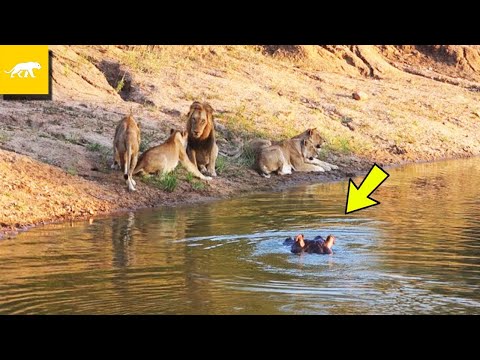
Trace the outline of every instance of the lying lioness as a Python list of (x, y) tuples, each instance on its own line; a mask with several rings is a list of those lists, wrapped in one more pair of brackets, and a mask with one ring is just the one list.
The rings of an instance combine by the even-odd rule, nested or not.
[(195, 176), (203, 180), (210, 180), (213, 178), (206, 176), (205, 177), (189, 159), (186, 153), (188, 134), (186, 131), (171, 130), (169, 138), (162, 144), (151, 148), (142, 154), (134, 171), (133, 174), (143, 173), (152, 174), (164, 174), (173, 171), (177, 166), (179, 162), (191, 173)]
[[(289, 142), (293, 140), (303, 140), (305, 139), (310, 140), (313, 145), (316, 149), (320, 149), (325, 141), (318, 130), (315, 128), (311, 129), (308, 129), (302, 133), (296, 136), (291, 139), (282, 141), (275, 141), (273, 142), (269, 140), (259, 139), (255, 139), (250, 142), (249, 146), (258, 156), (263, 150), (272, 146), (282, 146)], [(312, 164), (322, 168), (325, 171), (329, 171), (333, 169), (338, 169), (338, 166), (317, 159), (317, 153), (308, 156), (303, 159), (306, 164)], [(300, 170), (294, 169), (297, 171), (316, 171), (311, 168), (308, 170)], [(279, 174), (285, 174), (279, 172)]]
[(256, 158), (257, 169), (262, 176), (269, 178), (272, 172), (276, 172), (280, 175), (291, 174), (292, 170), (308, 172), (322, 172), (326, 170), (314, 164), (307, 163), (306, 160), (312, 161), (317, 154), (315, 144), (309, 139), (290, 139), (277, 145), (273, 145), (261, 148)]

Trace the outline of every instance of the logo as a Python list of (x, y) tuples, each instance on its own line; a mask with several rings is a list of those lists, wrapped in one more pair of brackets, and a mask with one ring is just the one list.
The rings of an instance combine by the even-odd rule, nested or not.
[(36, 62), (29, 62), (27, 63), (20, 63), (16, 65), (15, 65), (13, 69), (9, 71), (5, 71), (6, 74), (11, 73), (10, 77), (13, 79), (14, 75), (18, 75), (18, 77), (22, 77), (21, 75), (24, 70), (24, 74), (23, 78), (27, 78), (29, 74), (33, 79), (35, 76), (33, 72), (33, 69), (41, 69), (40, 63)]
[(0, 94), (7, 95), (45, 95), (49, 94), (50, 68), (48, 46), (44, 45), (21, 45), (3, 46), (0, 46)]

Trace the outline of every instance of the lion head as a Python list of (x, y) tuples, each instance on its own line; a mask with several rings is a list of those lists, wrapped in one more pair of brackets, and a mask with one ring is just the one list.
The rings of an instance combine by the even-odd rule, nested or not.
[(168, 140), (167, 138), (167, 143), (169, 140), (172, 141), (178, 140), (183, 147), (186, 148), (187, 144), (188, 136), (188, 132), (186, 131), (180, 131), (172, 128), (170, 131), (170, 136)]
[(312, 142), (314, 146), (318, 149), (325, 143), (325, 139), (321, 136), (320, 132), (315, 128), (311, 128), (313, 129), (308, 129), (306, 132), (306, 138)]
[(308, 159), (313, 160), (317, 155), (316, 147), (314, 142), (310, 139), (303, 139), (301, 144), (301, 148), (302, 154), (304, 159)]
[(37, 62), (33, 62), (33, 68), (37, 69), (41, 69), (41, 67), (39, 63)]
[(195, 101), (191, 106), (188, 114), (187, 129), (191, 137), (195, 139), (202, 139), (207, 138), (210, 134), (213, 128), (213, 108), (207, 103), (202, 103)]

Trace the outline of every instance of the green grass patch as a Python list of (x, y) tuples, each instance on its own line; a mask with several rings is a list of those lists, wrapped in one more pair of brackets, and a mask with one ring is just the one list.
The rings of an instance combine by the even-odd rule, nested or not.
[(254, 150), (248, 146), (245, 146), (241, 155), (239, 158), (237, 158), (235, 162), (239, 165), (251, 168), (254, 164), (256, 155)]
[(1, 132), (0, 133), (0, 143), (3, 143), (1, 144), (8, 142), (10, 140), (10, 136), (8, 134)]
[(93, 152), (97, 152), (101, 151), (102, 147), (103, 146), (97, 143), (88, 143), (86, 147), (89, 151)]
[(76, 176), (78, 173), (77, 169), (73, 167), (68, 167), (66, 170), (67, 173), (73, 176)]
[(197, 191), (202, 190), (203, 190), (206, 188), (206, 184), (200, 180), (194, 177), (194, 176), (192, 173), (188, 172), (185, 177), (185, 180), (193, 187), (191, 188)]
[(178, 174), (176, 170), (172, 171), (172, 172), (158, 176), (144, 176), (141, 178), (143, 182), (154, 186), (168, 192), (173, 192), (176, 188), (178, 184)]
[(120, 80), (118, 82), (115, 88), (115, 90), (118, 94), (119, 93), (122, 91), (125, 84), (125, 72), (124, 74)]
[(219, 175), (223, 174), (227, 166), (227, 160), (224, 156), (220, 155), (219, 155), (216, 160), (215, 168), (218, 175)]

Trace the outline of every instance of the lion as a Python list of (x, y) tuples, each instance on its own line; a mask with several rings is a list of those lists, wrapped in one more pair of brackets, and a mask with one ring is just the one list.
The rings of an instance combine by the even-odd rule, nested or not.
[(118, 124), (116, 128), (113, 145), (114, 149), (114, 160), (112, 166), (113, 169), (118, 168), (119, 163), (124, 174), (124, 178), (130, 191), (135, 191), (136, 182), (132, 179), (132, 173), (136, 166), (138, 158), (140, 142), (140, 131), (139, 127), (131, 114), (123, 118)]
[(6, 74), (11, 73), (10, 78), (14, 78), (14, 75), (18, 75), (18, 77), (22, 78), (21, 73), (24, 72), (24, 76), (22, 77), (27, 78), (29, 74), (32, 78), (36, 78), (33, 72), (33, 69), (41, 69), (40, 63), (36, 62), (27, 62), (25, 63), (20, 63), (16, 65), (9, 71), (5, 71)]
[(188, 156), (192, 163), (202, 172), (214, 177), (217, 176), (215, 168), (217, 156), (218, 156), (218, 147), (216, 143), (213, 116), (213, 108), (207, 103), (202, 103), (195, 101), (190, 107), (187, 123), (188, 140), (187, 151)]
[[(291, 139), (310, 139), (313, 143), (316, 148), (319, 149), (322, 147), (325, 142), (324, 138), (321, 135), (317, 128), (311, 128), (313, 129), (308, 129), (302, 133), (295, 136)], [(335, 165), (319, 160), (315, 155), (311, 158), (306, 158), (306, 162), (312, 164), (322, 167), (325, 171), (329, 171), (333, 169), (338, 169), (339, 167)]]
[(269, 178), (272, 172), (277, 172), (278, 175), (292, 174), (292, 170), (307, 172), (321, 172), (326, 171), (321, 167), (307, 162), (306, 160), (312, 160), (316, 155), (316, 147), (313, 141), (309, 139), (291, 139), (276, 145), (267, 146), (261, 148), (256, 158), (256, 166), (262, 176)]
[(203, 180), (211, 180), (211, 177), (203, 175), (193, 163), (189, 159), (185, 149), (187, 144), (188, 134), (186, 131), (180, 131), (173, 129), (171, 129), (169, 138), (162, 144), (151, 148), (142, 154), (133, 173), (135, 175), (139, 173), (146, 174), (165, 174), (174, 170), (177, 166), (179, 162), (191, 173), (195, 176)]
[[(310, 140), (312, 144), (317, 150), (321, 148), (325, 142), (325, 141), (318, 130), (319, 129), (314, 128), (308, 129), (300, 134), (299, 134), (288, 140), (280, 141), (273, 141), (262, 139), (253, 139), (249, 144), (250, 148), (258, 155), (262, 149), (274, 145), (281, 145), (287, 141), (298, 139), (302, 140), (306, 139)], [(329, 171), (333, 169), (338, 169), (338, 166), (317, 159), (316, 154), (305, 159), (305, 162), (311, 164), (316, 165), (322, 167), (325, 171)]]

